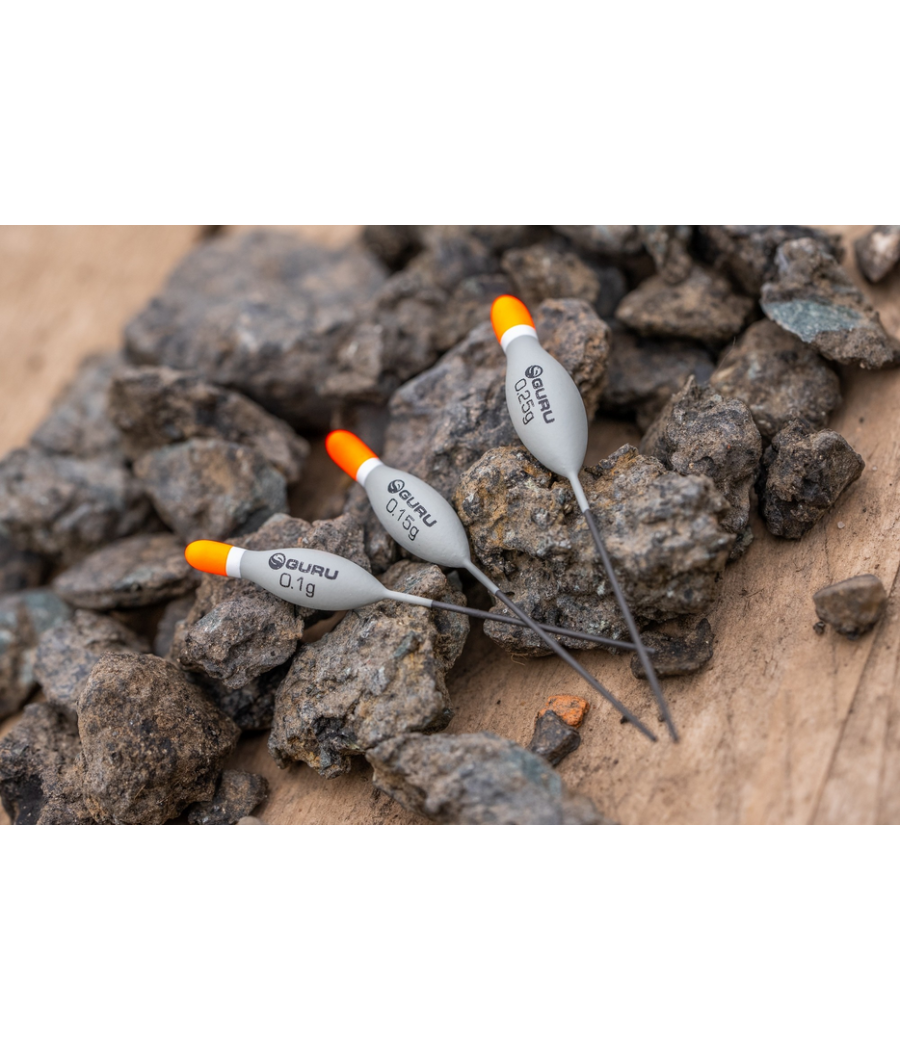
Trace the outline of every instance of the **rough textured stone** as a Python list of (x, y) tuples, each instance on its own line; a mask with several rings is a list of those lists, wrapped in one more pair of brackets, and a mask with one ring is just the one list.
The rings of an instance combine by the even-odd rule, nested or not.
[(152, 511), (140, 485), (124, 466), (108, 458), (81, 459), (50, 454), (34, 447), (11, 450), (0, 462), (0, 530), (5, 531), (17, 547), (70, 563), (108, 542), (139, 531), (146, 525)]
[(251, 814), (268, 796), (268, 784), (264, 777), (247, 772), (231, 770), (225, 770), (222, 774), (214, 796), (209, 802), (198, 802), (187, 808), (185, 815), (189, 824), (196, 825), (233, 825)]
[(787, 241), (803, 238), (814, 238), (825, 251), (841, 261), (843, 254), (840, 236), (803, 226), (698, 226), (695, 240), (702, 257), (733, 280), (736, 286), (752, 297), (758, 297), (764, 283), (774, 279), (777, 271), (775, 258), (778, 248)]
[(520, 225), (430, 225), (418, 227), (422, 241), (429, 244), (440, 238), (465, 236), (475, 238), (492, 254), (499, 255), (507, 250), (544, 239), (549, 232), (547, 227)]
[(846, 272), (819, 242), (810, 237), (787, 242), (779, 248), (776, 257), (778, 277), (763, 286), (761, 300), (763, 310), (769, 318), (810, 345), (824, 357), (845, 364), (856, 364), (865, 368), (879, 368), (900, 363), (900, 343), (885, 332), (877, 312), (854, 285)]
[(577, 730), (562, 719), (553, 710), (546, 710), (538, 716), (531, 742), (527, 745), (529, 751), (543, 758), (553, 766), (556, 766), (567, 756), (581, 745), (581, 737)]
[[(547, 472), (523, 449), (508, 447), (490, 450), (462, 476), (454, 501), (470, 537), (476, 561), (537, 621), (616, 638), (627, 637), (627, 631), (570, 486)], [(654, 458), (645, 457), (627, 445), (599, 464), (581, 473), (581, 479), (621, 585), (637, 619), (658, 620), (707, 611), (718, 593), (718, 580), (735, 538), (720, 523), (729, 505), (707, 477), (685, 476), (667, 470)], [(492, 622), (485, 624), (485, 632), (507, 650), (524, 655), (542, 655), (543, 643), (524, 628)], [(569, 647), (594, 648), (595, 644), (572, 640)]]
[[(189, 615), (176, 628), (170, 656), (185, 670), (197, 671), (224, 683), (228, 690), (240, 690), (255, 678), (291, 659), (305, 627), (327, 615), (288, 603), (249, 581), (207, 575), (199, 586), (195, 603)], [(310, 523), (283, 515), (275, 515), (254, 533), (232, 541), (250, 551), (305, 547), (328, 551), (348, 558), (368, 569), (369, 564), (362, 546), (362, 531), (349, 514), (336, 519)]]
[(109, 415), (121, 433), (123, 448), (130, 458), (135, 459), (152, 450), (196, 438), (215, 438), (252, 448), (263, 456), (291, 482), (299, 479), (310, 445), (287, 425), (243, 395), (208, 382), (198, 376), (168, 368), (129, 368), (121, 370), (113, 379), (109, 388)]
[(392, 271), (401, 269), (421, 249), (422, 245), (418, 227), (409, 225), (368, 225), (363, 228), (362, 237), (364, 245)]
[(554, 226), (553, 229), (560, 233), (582, 250), (605, 257), (612, 257), (637, 255), (644, 249), (640, 226), (632, 225), (620, 226)]
[(289, 663), (284, 663), (234, 689), (222, 681), (200, 675), (189, 675), (190, 679), (201, 685), (207, 694), (220, 710), (233, 719), (242, 731), (257, 732), (269, 729), (273, 721), (277, 693), (289, 669)]
[(274, 514), (287, 511), (285, 477), (259, 453), (245, 446), (208, 438), (199, 438), (150, 451), (134, 463), (134, 470), (163, 521), (186, 542), (201, 538), (221, 540), (238, 532), (253, 530)]
[(854, 250), (859, 269), (869, 282), (876, 283), (884, 279), (900, 260), (900, 225), (890, 225), (888, 226), (876, 226), (867, 234), (854, 241)]
[(287, 233), (265, 230), (210, 240), (190, 254), (174, 271), (165, 288), (126, 328), (126, 352), (132, 364), (161, 365), (197, 372), (207, 380), (243, 392), (276, 415), (301, 428), (328, 426), (332, 403), (324, 401), (316, 385), (331, 374), (333, 353), (359, 318), (359, 311), (379, 289), (387, 276), (382, 264), (358, 244), (335, 250), (299, 241)]
[(827, 586), (817, 591), (813, 597), (816, 612), (820, 620), (831, 625), (840, 633), (852, 639), (856, 639), (868, 631), (881, 619), (887, 606), (888, 596), (880, 578), (871, 574), (863, 574)]
[(175, 599), (167, 604), (162, 616), (159, 621), (153, 639), (152, 650), (155, 655), (162, 657), (168, 657), (173, 643), (175, 631), (179, 624), (187, 618), (193, 608), (195, 600), (195, 595), (191, 593), (180, 598)]
[(710, 379), (710, 383), (723, 397), (740, 399), (747, 405), (762, 436), (768, 441), (792, 419), (804, 419), (816, 427), (825, 426), (830, 414), (841, 402), (840, 385), (837, 374), (814, 350), (767, 318), (752, 325), (741, 335), (736, 345), (727, 351)]
[(199, 584), (202, 575), (189, 566), (184, 557), (184, 544), (168, 532), (128, 537), (91, 554), (55, 578), (52, 588), (68, 603), (79, 608), (102, 610), (148, 606), (187, 594)]
[(751, 299), (733, 292), (727, 280), (721, 276), (695, 265), (689, 275), (677, 285), (670, 284), (660, 275), (648, 278), (622, 300), (615, 313), (617, 319), (642, 335), (693, 340), (712, 346), (721, 345), (738, 333), (747, 321), (754, 306)]
[(81, 746), (74, 718), (45, 704), (33, 703), (26, 707), (19, 722), (0, 742), (0, 800), (15, 825), (53, 825), (62, 824), (87, 825), (95, 823), (84, 802), (81, 786)]
[(43, 633), (71, 616), (72, 610), (49, 589), (33, 589), (19, 592), (0, 599), (0, 720), (18, 710), (36, 688), (35, 658), (40, 639)]
[(515, 293), (533, 311), (546, 299), (582, 300), (592, 306), (601, 315), (610, 316), (627, 289), (623, 275), (613, 267), (600, 268), (591, 266), (574, 253), (561, 251), (547, 244), (536, 244), (529, 247), (514, 249), (505, 253), (502, 259), (502, 267), (512, 282)]
[(639, 429), (646, 430), (672, 396), (680, 389), (691, 375), (701, 384), (708, 381), (714, 370), (714, 363), (708, 352), (700, 348), (677, 342), (659, 342), (640, 338), (618, 327), (612, 333), (606, 383), (600, 398), (600, 410), (618, 413), (634, 411)]
[(865, 463), (842, 436), (833, 431), (825, 430), (817, 432), (809, 424), (802, 421), (793, 421), (775, 435), (763, 458), (764, 476), (760, 486), (760, 509), (770, 531), (775, 535), (798, 540), (812, 527), (837, 500), (845, 489), (861, 475)]
[(569, 694), (558, 694), (548, 698), (547, 704), (540, 710), (538, 717), (548, 711), (552, 711), (569, 726), (577, 728), (581, 725), (587, 713), (591, 709), (588, 701), (581, 697)]
[[(397, 468), (411, 471), (450, 498), (462, 473), (488, 449), (518, 441), (507, 408), (505, 396), (505, 358), (488, 321), (473, 330), (461, 344), (446, 354), (437, 365), (400, 388), (390, 401), (391, 420), (386, 434), (384, 461)], [(584, 302), (570, 300), (548, 300), (533, 315), (543, 344), (568, 370), (577, 383), (591, 415), (595, 411), (602, 390), (609, 345), (609, 329)]]
[(457, 285), (437, 318), (433, 339), (435, 349), (442, 352), (456, 346), (474, 328), (489, 319), (491, 306), (497, 297), (514, 292), (512, 283), (506, 275), (501, 273), (489, 273), (466, 278)]
[(495, 271), (498, 267), (491, 252), (481, 240), (464, 232), (456, 233), (433, 227), (423, 229), (424, 249), (412, 259), (405, 269), (406, 273), (423, 278), (428, 285), (449, 292), (466, 278)]
[(374, 784), (408, 809), (441, 824), (517, 825), (522, 824), (608, 824), (589, 799), (570, 793), (559, 776), (546, 761), (514, 743), (489, 732), (456, 735), (411, 733), (385, 742), (366, 756), (374, 768)]
[(656, 457), (663, 465), (684, 475), (702, 474), (710, 478), (729, 503), (730, 508), (721, 521), (722, 527), (738, 536), (748, 527), (751, 489), (757, 478), (762, 451), (762, 440), (747, 406), (737, 399), (725, 399), (708, 386), (698, 386), (691, 377), (683, 389), (672, 398), (645, 435), (640, 446), (642, 454)]
[(0, 595), (11, 593), (21, 590), (38, 587), (44, 579), (46, 566), (43, 558), (33, 553), (21, 550), (5, 537), (0, 534)]
[(667, 283), (678, 284), (689, 276), (693, 263), (688, 251), (688, 245), (692, 232), (692, 226), (676, 225), (646, 226), (639, 226), (644, 246), (650, 255), (659, 274)]
[[(335, 777), (350, 770), (350, 756), (363, 753), (400, 733), (442, 729), (451, 718), (445, 676), (461, 652), (469, 627), (467, 617), (387, 601), (350, 612), (331, 632), (314, 644), (301, 646), (278, 693), (269, 750), (280, 766), (292, 761), (306, 762), (324, 776)], [(387, 587), (459, 604), (465, 601), (436, 566), (398, 562), (382, 578)]]
[(77, 610), (72, 618), (57, 624), (43, 633), (36, 654), (34, 674), (48, 704), (67, 710), (74, 716), (77, 699), (93, 668), (102, 654), (109, 652), (147, 652), (147, 646), (133, 631), (112, 618), (83, 610)]
[[(691, 629), (680, 635), (667, 634), (656, 631), (646, 631), (642, 633), (642, 639), (647, 647), (656, 651), (650, 658), (658, 677), (678, 676), (694, 673), (707, 664), (713, 656), (713, 633), (708, 620), (704, 617)], [(646, 679), (646, 674), (639, 658), (633, 652), (631, 662), (631, 672), (637, 679)]]
[(117, 458), (121, 456), (119, 432), (107, 416), (107, 394), (112, 376), (123, 364), (122, 354), (91, 355), (82, 362), (73, 379), (54, 402), (49, 414), (32, 435), (31, 444), (47, 452), (89, 458), (106, 455)]
[(435, 332), (448, 301), (447, 292), (429, 281), (425, 273), (412, 273), (407, 270), (392, 276), (379, 291), (369, 306), (360, 312), (361, 320), (336, 342), (335, 350), (330, 356), (328, 372), (322, 374), (317, 383), (317, 393), (334, 404), (365, 402), (383, 404), (402, 382), (433, 364), (439, 354), (435, 344)]
[(78, 699), (78, 724), (84, 759), (83, 792), (88, 809), (95, 820), (118, 824), (160, 824), (178, 815), (189, 803), (212, 800), (220, 771), (239, 736), (239, 728), (172, 664), (155, 656), (120, 652), (103, 654), (95, 665)]

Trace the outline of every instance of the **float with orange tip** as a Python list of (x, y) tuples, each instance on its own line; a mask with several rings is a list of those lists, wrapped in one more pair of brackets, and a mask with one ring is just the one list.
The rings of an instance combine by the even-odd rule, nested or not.
[[(355, 609), (382, 600), (389, 599), (434, 609), (461, 613), (473, 618), (494, 620), (509, 624), (520, 624), (516, 618), (470, 608), (388, 589), (367, 571), (352, 561), (326, 552), (301, 548), (256, 552), (218, 541), (201, 540), (192, 543), (185, 549), (185, 558), (194, 568), (207, 573), (251, 580), (271, 593), (292, 603), (324, 611)], [(632, 644), (563, 628), (548, 628), (558, 635), (603, 643), (616, 648), (630, 650), (634, 648)]]
[(355, 435), (348, 431), (332, 431), (326, 438), (326, 450), (335, 463), (364, 487), (375, 515), (391, 537), (405, 549), (423, 560), (442, 566), (466, 569), (500, 602), (512, 612), (520, 623), (535, 632), (541, 640), (626, 718), (652, 740), (656, 740), (655, 735), (548, 633), (556, 630), (536, 622), (507, 595), (473, 562), (466, 532), (455, 510), (444, 497), (426, 482), (407, 472), (387, 466)]
[(547, 468), (568, 480), (584, 517), (660, 710), (672, 738), (677, 741), (678, 735), (652, 664), (613, 568), (579, 477), (586, 455), (588, 439), (588, 418), (579, 389), (567, 370), (541, 346), (533, 321), (525, 305), (513, 295), (502, 295), (494, 301), (491, 311), (493, 329), (507, 359), (506, 400), (514, 428), (521, 441), (532, 455)]

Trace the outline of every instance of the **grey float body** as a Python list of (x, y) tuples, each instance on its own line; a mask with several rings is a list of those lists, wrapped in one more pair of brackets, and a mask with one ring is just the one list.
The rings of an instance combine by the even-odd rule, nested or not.
[(358, 608), (390, 597), (406, 603), (431, 607), (431, 599), (389, 590), (366, 570), (348, 559), (320, 550), (286, 549), (261, 552), (244, 550), (233, 569), (229, 563), (228, 574), (252, 581), (273, 594), (291, 603), (323, 611), (335, 611)]
[[(473, 610), (413, 594), (389, 590), (366, 570), (348, 559), (323, 551), (297, 548), (259, 552), (232, 546), (226, 566), (226, 574), (230, 577), (247, 579), (286, 601), (309, 608), (330, 611), (358, 608), (386, 599), (433, 609), (454, 611), (477, 618), (496, 620), (509, 623), (520, 623), (519, 618)], [(570, 637), (578, 637), (625, 649), (634, 648), (630, 644), (568, 629), (548, 627), (552, 633)]]
[(507, 406), (516, 432), (524, 445), (545, 467), (566, 478), (576, 477), (584, 462), (588, 439), (588, 421), (581, 393), (567, 370), (540, 345), (536, 335), (520, 334), (510, 341), (505, 350), (507, 359), (506, 388)]
[(454, 568), (466, 568), (494, 594), (497, 586), (472, 563), (468, 539), (463, 526), (455, 510), (444, 497), (426, 482), (407, 472), (388, 467), (379, 460), (371, 460), (361, 468), (357, 478), (364, 486), (374, 512), (389, 535), (406, 550), (425, 561)]

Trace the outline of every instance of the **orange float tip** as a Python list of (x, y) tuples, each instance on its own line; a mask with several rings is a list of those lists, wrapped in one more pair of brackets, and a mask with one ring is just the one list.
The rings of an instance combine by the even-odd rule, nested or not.
[(495, 335), (498, 341), (502, 342), (502, 338), (507, 331), (516, 326), (526, 326), (535, 327), (534, 322), (525, 304), (516, 297), (509, 295), (503, 295), (494, 300), (491, 310), (491, 319)]
[(199, 540), (189, 544), (185, 550), (185, 558), (192, 567), (201, 571), (212, 574), (227, 575), (226, 566), (229, 553), (233, 548), (231, 544), (208, 540)]
[(367, 461), (378, 458), (374, 452), (357, 436), (346, 430), (338, 430), (330, 432), (326, 438), (326, 449), (331, 459), (352, 478), (356, 479), (360, 468)]

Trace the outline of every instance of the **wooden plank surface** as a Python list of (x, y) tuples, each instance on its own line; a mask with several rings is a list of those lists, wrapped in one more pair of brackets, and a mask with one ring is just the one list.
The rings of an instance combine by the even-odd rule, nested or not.
[[(585, 722), (583, 746), (559, 767), (567, 783), (591, 796), (610, 817), (625, 822), (897, 822), (900, 818), (900, 701), (897, 690), (900, 625), (896, 582), (899, 564), (900, 474), (896, 420), (900, 405), (900, 372), (843, 371), (844, 403), (831, 424), (863, 455), (868, 468), (833, 511), (799, 543), (772, 538), (757, 520), (755, 542), (742, 560), (727, 569), (720, 598), (709, 616), (716, 636), (715, 657), (703, 674), (664, 682), (683, 742), (650, 744), (598, 702)], [(198, 235), (198, 228), (8, 228), (0, 231), (0, 352), (5, 376), (0, 391), (0, 454), (25, 440), (85, 352), (116, 345), (119, 330)], [(531, 661), (507, 656), (475, 629), (448, 681), (455, 713), (450, 732), (489, 729), (527, 744), (535, 711), (552, 692), (584, 693), (581, 681), (554, 657)], [(272, 789), (261, 819), (287, 823), (416, 823), (420, 822), (372, 787), (370, 772), (362, 759), (346, 777), (327, 782), (305, 766), (279, 771), (268, 754), (265, 733), (242, 741), (232, 765), (265, 773)], [(857, 642), (813, 631), (812, 592), (826, 583), (862, 572), (876, 572), (892, 594), (887, 615), (877, 629)], [(632, 678), (626, 658), (595, 653), (584, 655), (584, 664), (645, 720), (656, 717), (647, 685)], [(888, 330), (900, 336), (900, 273), (878, 287), (862, 285), (878, 307)], [(628, 426), (600, 423), (592, 429), (590, 455), (597, 459), (636, 435)], [(304, 228), (303, 234), (337, 244), (354, 233), (353, 228)], [(865, 227), (833, 227), (849, 241)], [(845, 264), (858, 281), (851, 252)]]

